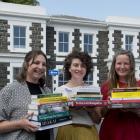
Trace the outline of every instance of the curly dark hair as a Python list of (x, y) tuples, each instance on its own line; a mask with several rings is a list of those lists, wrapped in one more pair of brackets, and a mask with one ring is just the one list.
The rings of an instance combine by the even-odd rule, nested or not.
[[(26, 80), (27, 72), (27, 70), (29, 66), (29, 62), (32, 58), (32, 64), (34, 62), (35, 58), (39, 55), (45, 56), (44, 57), (46, 61), (46, 65), (47, 63), (47, 56), (44, 54), (45, 53), (40, 50), (31, 50), (33, 51), (29, 51), (26, 55), (24, 59), (24, 60), (20, 73), (18, 74), (16, 79), (18, 80), (16, 81), (23, 82)], [(43, 78), (42, 76), (39, 80), (39, 84), (42, 88), (44, 86), (46, 77), (45, 78), (45, 74)]]
[(71, 73), (69, 71), (71, 64), (73, 59), (77, 58), (77, 59), (81, 60), (81, 61), (86, 67), (86, 73), (83, 79), (84, 80), (86, 80), (88, 75), (91, 71), (93, 67), (93, 64), (91, 56), (87, 53), (85, 52), (74, 51), (72, 52), (65, 58), (64, 63), (64, 68), (63, 66), (65, 76), (67, 80), (70, 80), (71, 78)]

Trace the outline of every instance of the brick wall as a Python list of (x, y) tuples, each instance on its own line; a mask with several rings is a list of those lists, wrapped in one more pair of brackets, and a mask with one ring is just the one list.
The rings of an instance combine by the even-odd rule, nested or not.
[(42, 37), (41, 33), (43, 30), (42, 26), (41, 28), (41, 23), (32, 23), (32, 28), (31, 26), (29, 30), (31, 30), (32, 34), (31, 33), (30, 37), (32, 41), (30, 44), (30, 47), (33, 49), (39, 49), (40, 51), (41, 47), (43, 47), (43, 43), (42, 45), (41, 40), (43, 39), (43, 35)]
[(104, 59), (107, 59), (109, 54), (108, 50), (109, 46), (108, 43), (109, 39), (108, 38), (108, 33), (110, 32), (106, 31), (99, 31), (97, 35), (98, 41), (97, 43), (98, 45), (97, 53), (98, 51), (97, 61), (97, 68), (99, 71), (98, 75), (99, 79), (100, 80), (96, 82), (100, 85), (107, 79), (108, 70), (107, 63), (107, 62), (104, 61)]
[(8, 42), (8, 37), (11, 35), (8, 33), (8, 29), (11, 27), (8, 25), (8, 21), (6, 20), (1, 20), (0, 18), (0, 52), (8, 52), (8, 45), (10, 45), (10, 42)]
[(7, 63), (4, 63), (0, 62), (0, 89), (4, 87), (8, 82), (9, 84), (9, 80), (7, 78), (8, 73), (9, 75), (9, 71), (7, 71), (7, 67), (11, 64)]
[[(54, 27), (47, 26), (46, 31), (46, 54), (50, 56), (50, 58), (48, 60), (48, 67), (47, 65), (48, 71), (50, 69), (54, 69), (56, 66), (56, 54), (54, 54), (54, 50), (56, 49), (56, 46), (54, 46), (54, 42), (56, 42), (56, 38), (55, 40), (54, 36), (56, 33), (56, 31), (54, 31)], [(46, 79), (47, 85), (50, 89), (52, 86), (52, 82), (49, 81), (52, 81), (52, 76), (47, 75), (47, 81)]]

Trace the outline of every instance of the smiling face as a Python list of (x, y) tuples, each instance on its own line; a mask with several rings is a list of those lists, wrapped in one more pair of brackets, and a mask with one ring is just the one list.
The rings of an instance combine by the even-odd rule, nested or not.
[(121, 81), (125, 81), (127, 76), (128, 76), (128, 75), (130, 71), (130, 61), (128, 56), (124, 54), (122, 55), (118, 55), (116, 58), (115, 66), (115, 70), (118, 76), (119, 76), (119, 80)]
[(27, 70), (27, 74), (26, 81), (34, 83), (38, 83), (39, 79), (44, 76), (44, 75), (46, 71), (46, 60), (44, 56), (43, 55), (39, 55), (35, 57), (34, 60), (32, 59), (29, 61)]
[(84, 77), (86, 73), (86, 66), (82, 63), (80, 59), (76, 58), (75, 57), (72, 61), (71, 65), (69, 69), (69, 71), (71, 74), (71, 79), (79, 80), (83, 80)]

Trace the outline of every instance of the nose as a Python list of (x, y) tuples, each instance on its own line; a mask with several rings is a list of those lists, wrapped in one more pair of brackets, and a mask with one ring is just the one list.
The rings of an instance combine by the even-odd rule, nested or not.
[(76, 68), (79, 70), (83, 69), (82, 68), (82, 66), (80, 65)]
[(126, 66), (123, 64), (121, 64), (121, 68), (124, 68)]
[(43, 68), (43, 64), (41, 63), (37, 66), (41, 69)]

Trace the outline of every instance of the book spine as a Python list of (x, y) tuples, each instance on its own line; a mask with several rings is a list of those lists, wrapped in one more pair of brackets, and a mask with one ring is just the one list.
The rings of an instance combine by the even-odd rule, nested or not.
[(136, 91), (138, 92), (112, 92), (111, 97), (114, 98), (140, 98), (140, 91)]
[(60, 98), (56, 97), (51, 97), (49, 98), (44, 98), (36, 99), (31, 101), (33, 105), (34, 104), (43, 104), (50, 103), (54, 103), (60, 101), (58, 102), (62, 101), (60, 102), (66, 102), (68, 100), (67, 97), (58, 97)]
[(67, 121), (72, 119), (72, 116), (67, 116), (63, 117), (52, 119), (45, 121), (40, 122), (42, 127), (43, 126), (44, 126), (58, 123)]
[(53, 102), (55, 103), (50, 103), (40, 104), (36, 104), (32, 103), (28, 105), (28, 109), (33, 110), (39, 110), (47, 108), (45, 109), (47, 109), (51, 107), (53, 108), (54, 107), (64, 107), (68, 106), (68, 102)]
[(140, 91), (140, 88), (139, 87), (136, 87), (132, 88), (116, 88), (112, 89), (112, 92), (125, 92), (132, 91), (133, 92)]
[(48, 93), (50, 94), (41, 94), (35, 95), (31, 95), (31, 99), (45, 98), (48, 97), (61, 97), (63, 95), (60, 93), (54, 93), (56, 94), (52, 93)]
[(60, 112), (49, 114), (37, 115), (33, 115), (31, 119), (31, 120), (42, 121), (49, 120), (50, 119), (62, 117), (71, 115), (70, 114), (70, 112), (68, 111), (63, 111), (65, 112)]
[(41, 127), (55, 124), (62, 122), (68, 121), (72, 119), (72, 116), (66, 116), (64, 117), (56, 118), (44, 121), (38, 122), (39, 121), (29, 120), (36, 125), (40, 126)]
[(77, 106), (107, 106), (108, 105), (108, 101), (102, 100), (98, 100), (100, 101), (74, 101), (72, 102), (74, 103), (70, 102), (70, 105)]
[(114, 104), (118, 104), (119, 102), (119, 104), (132, 103), (140, 103), (140, 99), (136, 99), (132, 100), (133, 99), (129, 100), (111, 100), (111, 103)]
[(87, 92), (77, 92), (77, 95), (83, 95), (84, 93), (84, 95), (88, 94), (89, 96), (89, 94), (92, 95), (100, 95), (100, 91), (98, 92), (89, 92), (85, 91)]
[(90, 101), (101, 100), (101, 97), (76, 97), (76, 99), (75, 97), (76, 101), (81, 101), (84, 100), (82, 101), (86, 100)]

